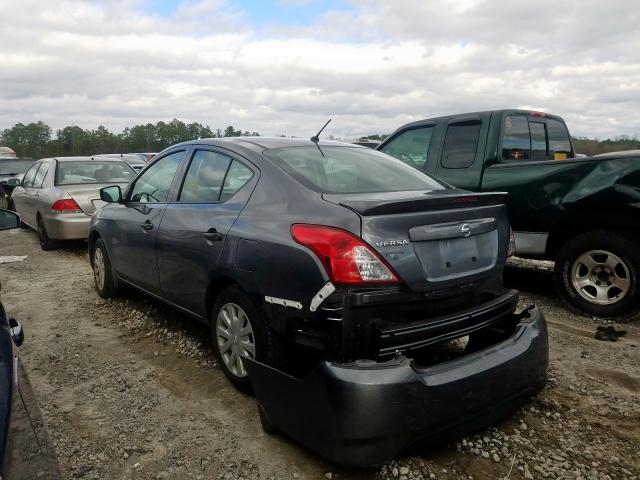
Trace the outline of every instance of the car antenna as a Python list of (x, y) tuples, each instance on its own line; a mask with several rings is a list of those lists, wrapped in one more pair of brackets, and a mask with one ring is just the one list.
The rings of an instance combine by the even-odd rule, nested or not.
[(323, 157), (324, 157), (324, 154), (319, 145), (320, 135), (327, 126), (331, 121), (332, 119), (330, 118), (318, 132), (318, 133), (310, 138), (311, 142), (313, 142), (317, 147)]

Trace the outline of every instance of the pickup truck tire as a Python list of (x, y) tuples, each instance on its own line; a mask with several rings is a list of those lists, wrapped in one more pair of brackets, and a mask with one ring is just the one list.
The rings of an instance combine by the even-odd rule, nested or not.
[(240, 287), (234, 285), (225, 289), (218, 295), (212, 309), (211, 328), (214, 354), (218, 363), (229, 381), (240, 390), (247, 392), (251, 392), (251, 385), (245, 368), (237, 357), (249, 355), (256, 360), (279, 369), (285, 364), (285, 349), (282, 341), (270, 328), (265, 312), (261, 306), (255, 299), (244, 292)]
[(577, 312), (600, 317), (615, 317), (619, 320), (630, 318), (640, 310), (640, 291), (637, 286), (640, 275), (640, 250), (636, 247), (637, 243), (632, 236), (612, 231), (591, 231), (577, 235), (566, 242), (558, 252), (555, 265), (555, 284), (560, 296), (570, 309)]

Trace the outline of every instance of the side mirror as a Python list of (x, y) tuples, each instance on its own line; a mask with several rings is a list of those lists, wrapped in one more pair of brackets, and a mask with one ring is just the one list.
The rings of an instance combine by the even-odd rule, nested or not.
[(7, 181), (7, 185), (15, 187), (21, 185), (21, 180), (14, 178), (12, 178)]
[(20, 217), (17, 213), (9, 210), (4, 209), (0, 209), (0, 230), (7, 230), (14, 229), (19, 227), (21, 222)]
[(105, 202), (110, 203), (120, 203), (122, 200), (122, 194), (120, 186), (108, 186), (100, 189), (100, 199)]
[(10, 335), (15, 345), (19, 347), (23, 344), (24, 340), (24, 332), (21, 325), (19, 321), (13, 318), (9, 318)]

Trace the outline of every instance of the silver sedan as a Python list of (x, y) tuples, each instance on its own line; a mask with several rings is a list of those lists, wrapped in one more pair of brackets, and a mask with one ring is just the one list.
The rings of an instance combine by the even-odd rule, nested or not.
[(91, 157), (60, 157), (38, 160), (24, 176), (21, 185), (14, 189), (11, 199), (24, 224), (38, 231), (42, 250), (50, 250), (56, 247), (59, 240), (86, 239), (92, 215), (105, 203), (100, 200), (99, 190), (104, 186), (119, 185), (124, 189), (136, 175), (135, 171), (124, 161), (112, 159), (91, 159)]

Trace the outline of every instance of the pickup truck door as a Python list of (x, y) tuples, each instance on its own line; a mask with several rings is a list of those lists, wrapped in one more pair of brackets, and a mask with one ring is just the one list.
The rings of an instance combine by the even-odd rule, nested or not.
[(437, 177), (457, 187), (473, 191), (480, 190), (484, 159), (491, 114), (480, 114), (466, 115), (452, 118), (444, 124), (439, 125), (439, 129), (442, 133), (438, 136), (438, 149), (435, 153), (436, 162), (429, 164), (431, 172)]

